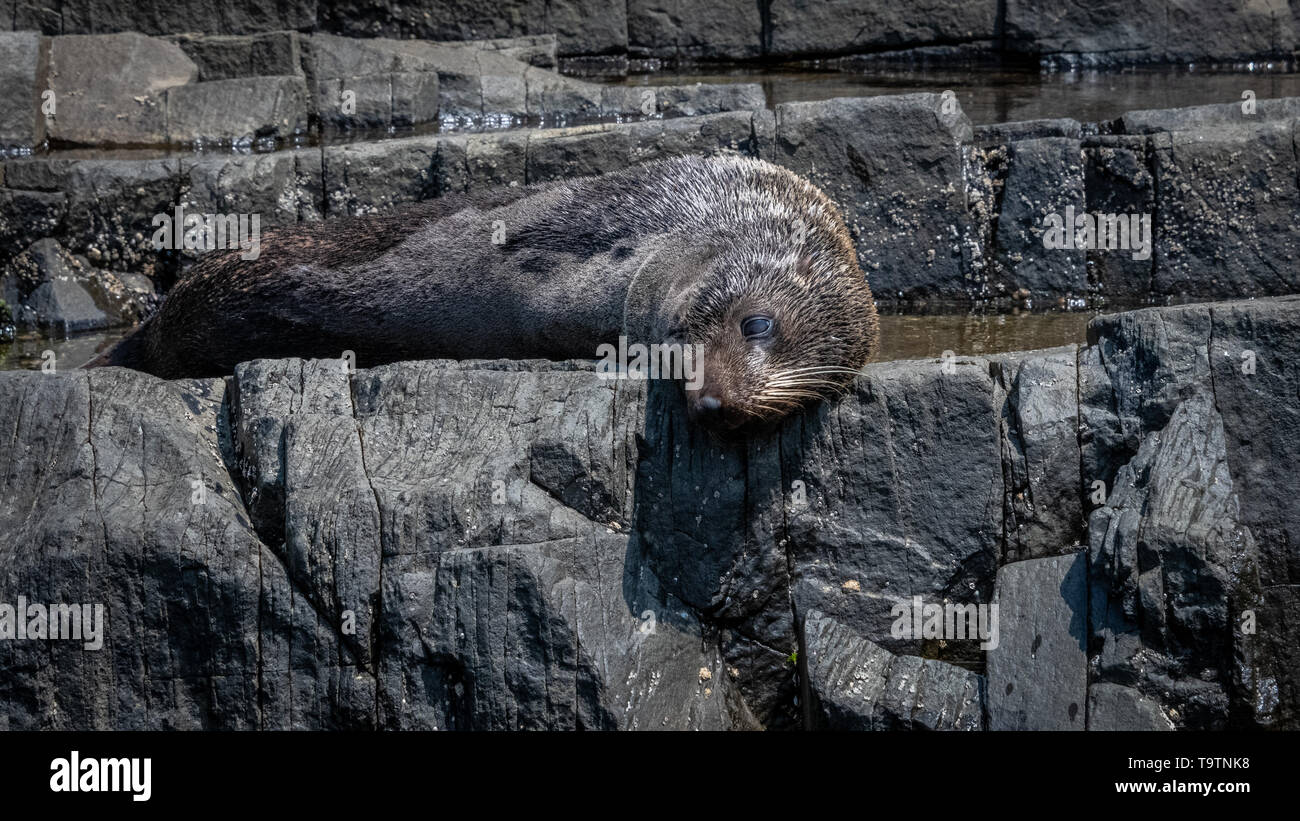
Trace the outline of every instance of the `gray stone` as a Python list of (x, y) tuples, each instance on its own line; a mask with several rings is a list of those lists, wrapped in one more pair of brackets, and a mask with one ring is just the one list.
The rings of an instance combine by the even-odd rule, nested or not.
[[(948, 372), (941, 361), (869, 364), (848, 400), (813, 412), (801, 425), (787, 427), (780, 440), (781, 463), (777, 501), (788, 541), (795, 604), (799, 612), (819, 610), (894, 653), (921, 654), (921, 636), (897, 637), (892, 634), (895, 606), (911, 607), (914, 596), (928, 603), (986, 603), (991, 600), (993, 576), (1001, 550), (1003, 492), (1001, 447), (997, 427), (1000, 397), (984, 359), (956, 359)], [(980, 655), (970, 642), (957, 642), (949, 648), (954, 660), (973, 661)]]
[(1165, 731), (1175, 729), (1173, 724), (1161, 709), (1158, 703), (1144, 697), (1138, 692), (1130, 688), (1108, 683), (1100, 683), (1089, 687), (1088, 729), (1100, 731)]
[(697, 83), (692, 85), (660, 86), (654, 88), (656, 108), (659, 113), (667, 117), (707, 115), (727, 111), (759, 111), (765, 109), (766, 99), (761, 85), (753, 83), (707, 84)]
[(137, 31), (153, 35), (164, 35), (188, 31), (201, 31), (213, 34), (248, 34), (260, 32), (310, 29), (317, 24), (320, 3), (316, 0), (281, 0), (268, 4), (257, 2), (238, 2), (220, 5), (202, 0), (178, 0), (174, 2), (145, 2), (123, 3), (112, 0), (80, 0), (59, 4), (57, 22), (59, 27), (46, 33), (95, 33)]
[(627, 43), (627, 16), (625, 4), (614, 0), (574, 0), (560, 3), (543, 0), (523, 0), (506, 4), (473, 0), (417, 0), (413, 2), (385, 0), (358, 5), (321, 4), (318, 15), (319, 29), (353, 37), (415, 38), (433, 40), (479, 40), (487, 38), (511, 38), (555, 34), (559, 55), (582, 54), (600, 54), (624, 50)]
[[(848, 395), (739, 442), (707, 437), (690, 428), (673, 385), (599, 381), (587, 362), (407, 362), (347, 373), (341, 361), (243, 363), (230, 381), (167, 382), (119, 369), (49, 374), (0, 372), (0, 418), (15, 420), (9, 448), (0, 453), (0, 535), (5, 597), (109, 604), (106, 650), (14, 643), (0, 696), (8, 728), (761, 728), (850, 727), (1078, 726), (1131, 728), (1294, 727), (1297, 714), (1295, 608), (1295, 430), (1300, 297), (1139, 311), (1097, 320), (1076, 360), (1080, 456), (1034, 457), (1067, 446), (1070, 349), (941, 362), (873, 364)], [(1091, 517), (1089, 552), (997, 564), (1008, 552), (1007, 491), (1024, 479), (1035, 501), (1047, 496), (1108, 470), (1108, 499)], [(1000, 646), (981, 655), (977, 642), (894, 637), (894, 603), (991, 603), (996, 579)], [(31, 185), (58, 167), (23, 164), (19, 179)], [(1024, 452), (1007, 448), (1009, 430), (1019, 431)]]
[(167, 113), (162, 94), (167, 89), (195, 82), (198, 75), (197, 66), (173, 43), (133, 33), (107, 35), (69, 35), (52, 38), (50, 42), (49, 87), (54, 93), (56, 113), (48, 125), (49, 138), (64, 142), (95, 145), (114, 144), (156, 144), (166, 141)]
[(490, 39), (480, 39), (458, 42), (454, 41), (438, 42), (440, 46), (461, 48), (479, 51), (496, 51), (507, 57), (524, 62), (536, 67), (553, 69), (558, 66), (557, 49), (557, 40), (554, 34), (527, 35)]
[(323, 151), (323, 181), (328, 213), (354, 215), (386, 210), (397, 204), (421, 201), (441, 193), (438, 183), (439, 156), (443, 140), (439, 138), (421, 136), (384, 141), (328, 146)]
[(1078, 121), (1066, 118), (1046, 119), (976, 125), (973, 129), (973, 140), (979, 144), (1007, 144), (1023, 140), (1057, 137), (1079, 140), (1082, 135), (1082, 127)]
[(320, 80), (316, 90), (316, 105), (322, 127), (328, 130), (374, 129), (400, 128), (438, 121), (439, 112), (438, 74), (432, 72), (391, 72)]
[(35, 147), (45, 141), (46, 119), (41, 109), (42, 101), (40, 96), (45, 87), (43, 72), (45, 46), (40, 36), (33, 32), (0, 32), (0, 83), (6, 91), (0, 101), (0, 146)]
[(257, 214), (262, 229), (321, 219), (325, 213), (322, 187), (321, 150), (312, 148), (233, 156), (211, 155), (185, 161), (180, 169), (181, 181), (179, 201), (186, 213), (209, 214)]
[(816, 610), (805, 618), (804, 637), (809, 686), (817, 712), (814, 721), (817, 728), (836, 730), (983, 730), (982, 706), (984, 683), (982, 676), (943, 662), (909, 656), (897, 656), (858, 635)]
[(1013, 562), (998, 569), (997, 590), (999, 636), (997, 646), (987, 650), (988, 706), (989, 730), (1084, 730), (1088, 691), (1087, 636), (1087, 567), (1083, 552), (1067, 555)]
[(1118, 120), (1125, 134), (1134, 135), (1200, 129), (1209, 126), (1234, 125), (1257, 125), (1264, 122), (1287, 121), (1300, 117), (1300, 97), (1274, 99), (1255, 99), (1252, 113), (1246, 113), (1251, 108), (1246, 101), (1168, 109), (1140, 110), (1127, 112)]
[(56, 240), (47, 238), (37, 241), (7, 264), (0, 279), (0, 297), (12, 305), (15, 322), (21, 327), (42, 329), (48, 333), (61, 335), (133, 323), (154, 304), (152, 287), (141, 284), (131, 287), (112, 272), (93, 268), (87, 261), (75, 257), (60, 246)]
[(27, 234), (28, 242), (32, 236), (55, 236), (68, 251), (88, 257), (96, 266), (135, 271), (153, 277), (168, 270), (169, 262), (152, 247), (155, 214), (173, 214), (180, 175), (181, 160), (167, 157), (137, 160), (117, 159), (78, 159), (53, 156), (40, 156), (8, 161), (4, 167), (6, 185), (14, 189), (9, 200), (17, 211), (4, 219), (12, 225), (18, 242), (22, 240), (22, 226), (34, 226), (39, 233)]
[[(1105, 656), (1115, 683), (1131, 684), (1133, 657), (1143, 646), (1148, 678), (1173, 670), (1143, 689), (1158, 688), (1166, 706), (1178, 709), (1180, 726), (1279, 726), (1295, 719), (1297, 655), (1287, 627), (1300, 562), (1294, 547), (1300, 527), (1293, 502), (1299, 479), (1289, 467), (1299, 455), (1290, 433), (1297, 428), (1294, 398), (1300, 378), (1292, 364), (1297, 342), (1292, 329), (1300, 312), (1300, 298), (1288, 298), (1137, 311), (1097, 320), (1090, 329), (1098, 354), (1087, 394), (1110, 410), (1090, 415), (1093, 423), (1092, 472), (1107, 482), (1107, 505), (1093, 513), (1094, 595), (1106, 595), (1108, 606), (1094, 602), (1095, 619), (1110, 620)], [(1145, 572), (1140, 578), (1125, 569), (1139, 543)], [(1155, 608), (1145, 630), (1135, 630), (1140, 608)], [(1239, 630), (1248, 610), (1257, 624), (1254, 634)], [(1167, 676), (1191, 670), (1175, 689)], [(1170, 567), (1158, 577), (1149, 572), (1157, 561)], [(1175, 604), (1165, 608), (1159, 602), (1161, 588)]]
[[(257, 682), (289, 664), (287, 654), (277, 657), (268, 635), (284, 630), (291, 613), (306, 628), (306, 610), (294, 608), (276, 559), (259, 544), (222, 462), (221, 407), (224, 392), (221, 380), (166, 383), (132, 371), (60, 373), (6, 372), (0, 380), (0, 414), (14, 421), (14, 437), (0, 469), (0, 531), (5, 601), (22, 594), (31, 602), (103, 605), (103, 649), (88, 652), (78, 641), (12, 642), (7, 651), (3, 726), (8, 729), (232, 729), (257, 728), (263, 712), (273, 725), (277, 706), (263, 700)], [(321, 646), (311, 663), (325, 670), (338, 655)], [(332, 717), (346, 712), (336, 703), (327, 708)]]
[(527, 180), (533, 182), (604, 173), (658, 158), (683, 154), (707, 154), (730, 151), (754, 156), (758, 151), (754, 140), (753, 115), (746, 111), (721, 113), (707, 116), (606, 125), (581, 126), (533, 132), (528, 141)]
[(166, 111), (166, 141), (175, 144), (206, 143), (213, 142), (247, 144), (257, 140), (283, 141), (306, 133), (308, 121), (308, 94), (303, 77), (296, 75), (217, 80), (173, 87), (162, 94)]

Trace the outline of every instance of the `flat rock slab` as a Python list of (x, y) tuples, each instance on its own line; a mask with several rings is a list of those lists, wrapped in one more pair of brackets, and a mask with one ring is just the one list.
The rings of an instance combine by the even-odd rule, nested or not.
[(983, 677), (961, 668), (935, 660), (893, 654), (818, 611), (812, 611), (804, 622), (804, 638), (809, 685), (817, 710), (815, 724), (831, 730), (983, 730)]
[(55, 96), (56, 114), (48, 126), (51, 140), (90, 145), (117, 144), (155, 144), (165, 142), (167, 127), (166, 109), (160, 95), (167, 89), (195, 82), (198, 76), (197, 65), (175, 44), (134, 33), (107, 35), (71, 35), (51, 38), (49, 59), (49, 85)]
[(1014, 562), (998, 569), (997, 590), (999, 637), (997, 646), (986, 651), (987, 665), (989, 730), (1084, 730), (1088, 695), (1086, 560), (1082, 552), (1076, 554)]

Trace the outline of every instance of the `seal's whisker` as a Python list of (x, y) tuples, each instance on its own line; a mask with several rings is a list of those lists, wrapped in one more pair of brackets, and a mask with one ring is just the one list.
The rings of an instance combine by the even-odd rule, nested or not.
[(834, 386), (838, 387), (841, 383), (829, 380), (819, 379), (802, 379), (800, 380), (770, 380), (765, 384), (770, 387), (794, 387), (815, 386), (819, 385), (828, 386)]
[(788, 369), (778, 372), (778, 376), (801, 374), (834, 373), (842, 373), (855, 375), (859, 375), (863, 372), (858, 369), (854, 369), (837, 366), (810, 366), (802, 368)]

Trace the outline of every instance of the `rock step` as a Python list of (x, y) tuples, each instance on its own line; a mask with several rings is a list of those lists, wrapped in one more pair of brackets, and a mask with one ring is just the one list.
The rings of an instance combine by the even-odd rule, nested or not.
[[(691, 428), (671, 384), (598, 380), (589, 362), (407, 362), (348, 372), (342, 361), (250, 361), (228, 379), (166, 382), (126, 369), (0, 373), (0, 411), (13, 433), (0, 456), (0, 602), (103, 603), (107, 610), (103, 650), (85, 650), (79, 642), (12, 642), (0, 712), (5, 728), (750, 728), (754, 727), (1145, 728), (1300, 727), (1295, 591), (1300, 585), (1297, 459), (1300, 455), (1300, 297), (1138, 310), (1094, 320), (1089, 347), (869, 366), (848, 395), (740, 443), (722, 443)], [(973, 608), (989, 635), (949, 633), (924, 608)]]

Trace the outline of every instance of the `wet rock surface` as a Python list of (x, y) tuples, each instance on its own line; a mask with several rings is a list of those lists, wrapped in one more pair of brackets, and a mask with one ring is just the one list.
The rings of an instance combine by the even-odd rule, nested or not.
[[(870, 366), (848, 396), (744, 441), (718, 441), (690, 428), (673, 385), (601, 380), (585, 362), (409, 362), (349, 372), (344, 361), (250, 361), (225, 380), (165, 382), (126, 370), (0, 373), (0, 415), (13, 426), (0, 471), (4, 601), (105, 603), (104, 648), (66, 641), (8, 641), (0, 698), (7, 727), (530, 728), (1142, 729), (1298, 726), (1293, 589), (1297, 583), (1294, 451), (1300, 297), (1136, 311), (1096, 319), (1089, 347)], [(916, 604), (998, 609), (996, 640), (907, 631)], [(1012, 492), (1061, 509), (1039, 519)]]
[[(1060, 66), (1109, 66), (1135, 63), (1224, 61), (1291, 56), (1300, 45), (1300, 29), (1287, 2), (1244, 4), (1213, 0), (1188, 0), (1172, 5), (1129, 2), (1098, 4), (1077, 0), (1063, 3), (1029, 0), (959, 2), (936, 0), (907, 4), (834, 0), (828, 2), (723, 0), (707, 3), (673, 0), (436, 0), (321, 3), (297, 0), (266, 6), (242, 1), (216, 8), (199, 0), (184, 0), (166, 5), (83, 2), (60, 4), (18, 3), (4, 21), (5, 28), (72, 34), (135, 31), (157, 35), (189, 30), (239, 36), (285, 30), (330, 32), (347, 36), (457, 40), (554, 35), (560, 56), (631, 56), (664, 59), (731, 59), (821, 57), (830, 54), (897, 54), (909, 59), (958, 54), (1029, 57)], [(1215, 20), (1214, 37), (1206, 36), (1205, 20)]]
[[(174, 86), (151, 98), (173, 115), (162, 130), (181, 140), (280, 140), (314, 117), (326, 128), (350, 129), (430, 120), (479, 122), (506, 111), (551, 124), (571, 116), (625, 121), (467, 133), (448, 131), (247, 154), (80, 156), (60, 152), (4, 160), (0, 200), (0, 267), (40, 238), (50, 238), (97, 269), (148, 276), (162, 292), (199, 256), (195, 249), (155, 250), (157, 215), (173, 215), (178, 204), (202, 214), (257, 214), (263, 227), (379, 211), (452, 193), (602, 173), (669, 155), (735, 152), (783, 164), (817, 182), (840, 207), (878, 302), (908, 305), (933, 300), (997, 305), (1078, 307), (1105, 297), (1127, 301), (1157, 297), (1231, 298), (1282, 295), (1296, 290), (1300, 210), (1296, 101), (1261, 100), (1256, 115), (1245, 117), (1238, 106), (1136, 112), (1106, 124), (1055, 119), (972, 128), (953, 97), (919, 94), (781, 104), (769, 111), (758, 85), (597, 86), (509, 58), (513, 41), (484, 46), (349, 40), (316, 35), (304, 51), (308, 74), (213, 80)], [(236, 118), (222, 112), (249, 95), (258, 102)], [(344, 117), (339, 106), (347, 94), (356, 111)], [(510, 72), (492, 74), (488, 63), (510, 65)]]

